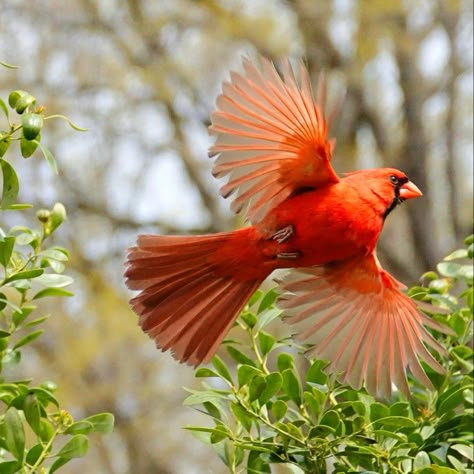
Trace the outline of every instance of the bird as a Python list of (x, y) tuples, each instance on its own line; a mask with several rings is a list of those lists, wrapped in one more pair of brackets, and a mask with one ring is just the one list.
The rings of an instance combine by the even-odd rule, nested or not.
[(425, 327), (443, 332), (443, 326), (427, 314), (429, 309), (407, 296), (404, 285), (382, 268), (376, 253), (376, 245), (386, 219), (402, 202), (422, 196), (422, 192), (402, 171), (392, 168), (361, 169), (339, 176), (331, 165), (336, 141), (329, 136), (329, 128), (335, 115), (334, 109), (326, 112), (326, 81), (320, 78), (314, 94), (308, 69), (302, 60), (295, 64), (285, 57), (278, 68), (267, 57), (243, 58), (241, 72), (231, 72), (216, 100), (208, 132), (215, 138), (208, 155), (213, 161), (212, 175), (226, 179), (219, 194), (232, 200), (230, 209), (245, 216), (248, 225), (236, 230), (205, 235), (139, 235), (136, 244), (128, 250), (125, 275), (127, 288), (139, 292), (129, 301), (141, 327), (162, 351), (171, 350), (175, 359), (193, 366), (208, 363), (252, 295), (274, 270), (287, 269), (277, 280), (279, 296), (277, 303), (284, 313), (284, 320), (293, 326), (295, 339), (308, 347), (307, 356), (328, 361), (326, 371), (357, 390), (364, 386), (369, 393), (380, 398), (391, 398), (395, 389), (409, 398), (408, 372), (426, 387), (433, 387), (420, 362), (440, 373), (446, 372), (429, 349), (446, 356), (447, 352)]

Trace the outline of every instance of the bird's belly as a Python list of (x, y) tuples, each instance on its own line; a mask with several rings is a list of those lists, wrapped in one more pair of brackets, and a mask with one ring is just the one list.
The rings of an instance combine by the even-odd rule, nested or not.
[[(374, 249), (383, 224), (383, 219), (368, 208), (349, 206), (343, 201), (336, 202), (332, 199), (325, 199), (325, 195), (312, 197), (313, 192), (307, 194), (311, 196), (302, 195), (283, 203), (259, 225), (259, 230), (265, 234), (263, 249), (266, 256), (275, 268), (296, 267), (319, 265), (334, 261), (347, 259), (362, 254), (369, 254)], [(291, 234), (286, 240), (279, 242), (272, 237), (276, 232), (291, 225)]]

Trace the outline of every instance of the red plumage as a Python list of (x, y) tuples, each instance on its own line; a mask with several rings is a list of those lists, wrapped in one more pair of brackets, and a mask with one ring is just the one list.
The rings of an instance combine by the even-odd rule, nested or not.
[(140, 291), (131, 303), (142, 327), (163, 351), (170, 349), (178, 360), (197, 365), (210, 359), (251, 295), (275, 268), (291, 268), (280, 284), (282, 294), (278, 303), (285, 311), (287, 319), (298, 329), (297, 339), (313, 344), (308, 353), (331, 361), (328, 370), (338, 373), (340, 379), (356, 387), (365, 384), (370, 393), (384, 397), (390, 396), (393, 383), (408, 396), (406, 370), (427, 385), (431, 385), (418, 360), (423, 360), (435, 370), (442, 372), (442, 368), (427, 350), (425, 344), (440, 352), (444, 352), (422, 325), (442, 328), (417, 309), (416, 304), (401, 291), (402, 285), (381, 268), (376, 256), (375, 247), (386, 217), (401, 201), (421, 196), (421, 192), (401, 171), (389, 168), (356, 171), (339, 179), (330, 163), (335, 142), (327, 136), (328, 124), (324, 114), (324, 84), (318, 87), (317, 100), (313, 98), (309, 76), (303, 65), (299, 65), (299, 85), (288, 61), (283, 62), (283, 77), (279, 75), (270, 61), (260, 58), (260, 68), (248, 60), (244, 61), (244, 75), (232, 73), (230, 82), (223, 85), (223, 93), (218, 97), (210, 131), (217, 138), (209, 154), (215, 159), (214, 176), (229, 178), (221, 190), (223, 197), (233, 197), (232, 209), (237, 212), (245, 210), (252, 225), (237, 231), (200, 236), (172, 236), (142, 235), (129, 253), (126, 274), (128, 288)]

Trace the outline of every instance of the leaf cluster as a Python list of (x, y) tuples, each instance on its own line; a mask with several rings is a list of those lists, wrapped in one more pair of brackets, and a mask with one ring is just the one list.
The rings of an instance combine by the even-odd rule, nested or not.
[(207, 379), (199, 390), (192, 390), (184, 402), (207, 414), (212, 422), (211, 426), (187, 426), (199, 439), (211, 445), (231, 472), (270, 473), (273, 464), (286, 464), (292, 472), (317, 473), (365, 472), (370, 473), (473, 473), (472, 421), (473, 417), (473, 360), (472, 337), (473, 293), (473, 235), (465, 240), (466, 248), (456, 251), (437, 266), (438, 273), (428, 272), (421, 280), (427, 284), (411, 288), (409, 293), (412, 297), (434, 303), (445, 310), (431, 316), (452, 329), (452, 335), (433, 332), (434, 336), (450, 354), (450, 359), (440, 361), (447, 371), (444, 376), (424, 367), (436, 390), (431, 391), (410, 378), (411, 397), (408, 401), (397, 391), (389, 401), (376, 400), (363, 389), (358, 391), (339, 383), (334, 375), (324, 372), (327, 362), (321, 360), (303, 361), (304, 369), (299, 366), (301, 349), (288, 339), (276, 339), (267, 330), (268, 323), (281, 315), (274, 305), (276, 293), (258, 291), (237, 322), (246, 342), (226, 341), (226, 349), (235, 369), (217, 356), (212, 360), (212, 368), (199, 368), (194, 376)]
[[(10, 380), (13, 369), (21, 363), (25, 348), (43, 335), (48, 315), (41, 312), (39, 301), (45, 298), (69, 297), (74, 294), (65, 288), (73, 282), (71, 277), (63, 273), (69, 258), (69, 252), (64, 248), (51, 243), (51, 237), (66, 220), (66, 211), (62, 203), (57, 203), (50, 209), (41, 209), (36, 212), (37, 221), (35, 226), (16, 226), (9, 229), (0, 228), (0, 470), (1, 474), (46, 472), (50, 474), (56, 471), (74, 458), (84, 456), (88, 449), (88, 435), (92, 433), (110, 433), (113, 428), (113, 416), (108, 413), (97, 414), (77, 421), (61, 406), (55, 395), (56, 385), (50, 381), (34, 386), (31, 380)], [(19, 181), (13, 165), (5, 158), (12, 142), (19, 142), (22, 156), (27, 159), (39, 147), (52, 169), (57, 172), (55, 158), (41, 142), (41, 130), (46, 120), (55, 116), (44, 117), (44, 107), (36, 107), (36, 100), (29, 92), (16, 90), (9, 95), (8, 104), (0, 98), (0, 107), (8, 123), (8, 130), (0, 132), (0, 165), (3, 179), (0, 204), (0, 212), (20, 211), (33, 207), (29, 204), (18, 203)], [(21, 118), (18, 123), (10, 122), (11, 113), (15, 113)]]

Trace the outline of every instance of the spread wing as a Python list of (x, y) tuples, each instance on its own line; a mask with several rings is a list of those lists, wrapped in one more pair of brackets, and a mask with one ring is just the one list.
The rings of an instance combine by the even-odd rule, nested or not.
[(223, 91), (216, 101), (217, 109), (212, 115), (211, 134), (216, 135), (215, 143), (209, 151), (211, 157), (217, 156), (212, 173), (217, 177), (228, 176), (228, 182), (221, 189), (221, 193), (225, 198), (233, 194), (232, 210), (238, 213), (246, 208), (248, 218), (254, 223), (260, 220), (273, 208), (299, 189), (321, 187), (339, 180), (330, 163), (335, 141), (328, 138), (328, 122), (324, 115), (325, 89), (323, 80), (318, 87), (318, 100), (314, 99), (308, 72), (303, 64), (299, 63), (299, 85), (288, 59), (282, 62), (282, 77), (278, 74), (273, 64), (268, 59), (261, 57), (259, 67), (246, 58), (243, 63), (244, 74), (231, 73), (231, 81), (223, 83)]
[(313, 344), (308, 352), (310, 356), (329, 360), (328, 372), (339, 374), (339, 379), (357, 389), (365, 384), (369, 393), (386, 399), (391, 396), (393, 384), (408, 397), (409, 391), (406, 376), (407, 368), (425, 386), (433, 387), (421, 366), (420, 359), (439, 372), (445, 371), (427, 349), (425, 344), (446, 356), (446, 352), (426, 330), (423, 325), (447, 332), (443, 327), (418, 310), (415, 302), (399, 290), (404, 286), (381, 268), (375, 254), (335, 264), (290, 271), (281, 283), (284, 291), (278, 305), (285, 310), (290, 323), (295, 325), (298, 332), (296, 339)]

